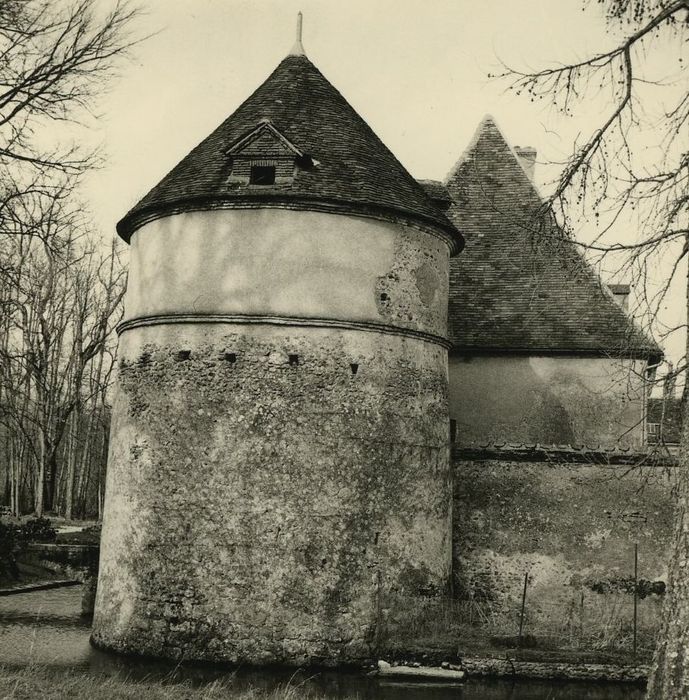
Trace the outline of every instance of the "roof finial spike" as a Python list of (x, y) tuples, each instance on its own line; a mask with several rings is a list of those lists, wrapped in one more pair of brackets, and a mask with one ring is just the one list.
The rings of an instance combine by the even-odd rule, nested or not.
[(301, 11), (297, 15), (296, 40), (294, 45), (291, 50), (289, 55), (304, 56), (305, 54), (304, 48), (302, 42), (302, 28), (303, 16)]

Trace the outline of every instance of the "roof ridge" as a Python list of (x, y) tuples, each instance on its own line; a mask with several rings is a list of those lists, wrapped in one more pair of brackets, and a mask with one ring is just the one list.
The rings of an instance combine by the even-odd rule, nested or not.
[(444, 185), (448, 185), (450, 180), (457, 172), (466, 159), (469, 153), (475, 148), (482, 133), (486, 123), (490, 121), (495, 124), (493, 117), (487, 113), (479, 123), (467, 145), (453, 165), (446, 176), (442, 181)]
[(521, 159), (515, 151), (516, 147), (512, 146), (495, 118), (490, 114), (486, 114), (481, 120), (469, 143), (451, 169), (443, 182), (446, 186), (452, 177), (459, 169), (464, 162), (471, 151), (476, 145), (482, 134), (486, 131), (486, 127), (490, 125), (496, 130), (515, 161), (523, 172), (526, 179), (538, 198), (543, 202), (544, 198), (539, 188), (529, 175)]

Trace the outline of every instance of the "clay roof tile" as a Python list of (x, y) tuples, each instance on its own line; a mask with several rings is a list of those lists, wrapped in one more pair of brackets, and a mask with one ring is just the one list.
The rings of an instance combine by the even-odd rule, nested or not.
[(446, 185), (454, 202), (447, 214), (466, 236), (466, 248), (450, 265), (449, 335), (455, 349), (467, 351), (519, 351), (531, 354), (558, 352), (596, 354), (620, 357), (661, 357), (662, 351), (618, 305), (572, 241), (543, 210), (543, 201), (492, 117), (486, 117), (481, 123), (472, 141), (447, 178)]

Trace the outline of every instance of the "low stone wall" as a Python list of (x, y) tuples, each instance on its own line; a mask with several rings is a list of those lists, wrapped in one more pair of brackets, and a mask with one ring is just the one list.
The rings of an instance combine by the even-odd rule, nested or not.
[(649, 667), (645, 665), (633, 665), (625, 666), (619, 665), (597, 664), (551, 663), (480, 657), (464, 657), (461, 664), (469, 676), (513, 677), (554, 680), (598, 681), (644, 683), (648, 677)]
[(454, 575), (456, 596), (476, 608), (476, 619), (485, 625), (494, 645), (513, 646), (518, 634), (525, 580), (526, 594), (522, 646), (592, 650), (633, 650), (634, 640), (633, 604), (635, 543), (638, 559), (637, 649), (648, 656), (654, 643), (665, 586), (674, 508), (672, 494), (676, 465), (641, 455), (516, 448), (454, 451)]
[(42, 566), (54, 573), (82, 580), (96, 576), (98, 568), (99, 550), (99, 545), (58, 544), (48, 543), (30, 543), (21, 556), (21, 560), (26, 563)]

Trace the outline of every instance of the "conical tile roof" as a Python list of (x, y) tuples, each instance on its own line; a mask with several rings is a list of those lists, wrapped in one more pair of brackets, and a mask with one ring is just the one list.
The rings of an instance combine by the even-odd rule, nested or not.
[[(452, 239), (453, 250), (458, 251), (463, 243), (461, 234), (343, 97), (325, 78), (306, 56), (293, 54), (286, 57), (260, 87), (227, 119), (209, 136), (195, 148), (118, 223), (118, 232), (126, 241), (136, 229), (151, 219), (180, 211), (221, 207), (281, 206), (347, 213), (393, 220), (407, 220), (439, 231)], [(305, 156), (306, 167), (298, 167), (291, 183), (251, 188), (231, 180), (232, 148), (264, 123), (268, 124)]]
[(662, 356), (660, 348), (640, 330), (619, 306), (569, 238), (555, 225), (551, 217), (539, 213), (543, 201), (492, 118), (487, 116), (480, 125), (471, 143), (447, 178), (446, 185), (454, 202), (447, 214), (466, 236), (466, 246), (462, 254), (450, 262), (449, 336), (456, 350), (581, 353), (628, 357)]

